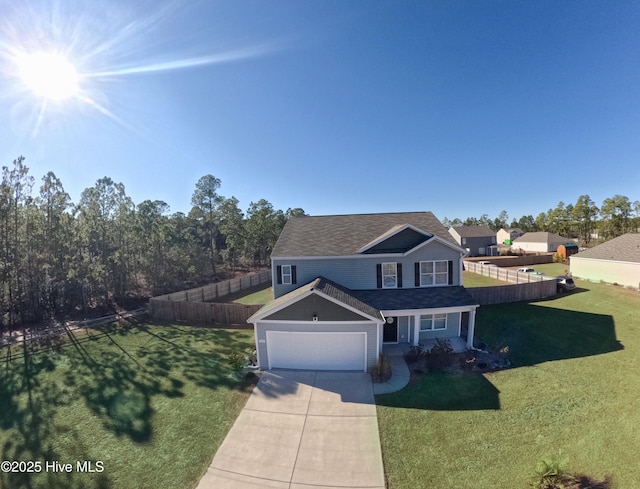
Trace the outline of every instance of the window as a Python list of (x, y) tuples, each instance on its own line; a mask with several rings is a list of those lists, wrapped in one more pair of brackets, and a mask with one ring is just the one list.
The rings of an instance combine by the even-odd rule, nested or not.
[(282, 265), (282, 284), (291, 284), (291, 265)]
[(397, 276), (397, 263), (382, 263), (382, 288), (397, 288), (398, 283)]
[(420, 315), (420, 331), (447, 330), (447, 314), (435, 314), (433, 315)]
[(447, 285), (449, 281), (449, 276), (448, 261), (424, 261), (419, 264), (420, 270), (419, 283), (421, 287), (435, 285)]
[(292, 285), (297, 283), (296, 276), (296, 265), (278, 265), (276, 269), (276, 284)]
[(464, 236), (461, 241), (462, 241), (461, 244), (466, 246), (467, 242), (466, 244), (466, 239)]

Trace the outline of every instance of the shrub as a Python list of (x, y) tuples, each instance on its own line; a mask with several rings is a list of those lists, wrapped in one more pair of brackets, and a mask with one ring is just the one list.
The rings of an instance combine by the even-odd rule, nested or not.
[(413, 363), (417, 362), (423, 358), (426, 353), (421, 345), (416, 345), (418, 346), (413, 346), (406, 352), (404, 354), (405, 361), (408, 363)]
[(229, 355), (228, 360), (229, 366), (234, 372), (238, 372), (242, 370), (245, 365), (247, 361), (247, 356), (240, 352), (233, 352)]
[(391, 366), (387, 356), (385, 355), (380, 355), (379, 359), (376, 365), (371, 369), (370, 374), (373, 382), (378, 383), (385, 382), (391, 378)]
[(613, 482), (611, 476), (605, 476), (604, 480), (600, 481), (585, 474), (572, 474), (567, 471), (567, 458), (562, 456), (560, 451), (556, 456), (543, 458), (538, 463), (536, 469), (536, 474), (532, 482), (533, 489), (611, 489)]
[(568, 462), (567, 458), (562, 456), (560, 451), (557, 456), (551, 457), (546, 457), (540, 460), (536, 467), (536, 474), (533, 479), (532, 486), (535, 489), (570, 489), (575, 481), (574, 477), (568, 473), (566, 468)]
[(445, 340), (436, 339), (436, 343), (426, 355), (426, 367), (433, 369), (443, 369), (452, 365), (454, 359), (453, 350), (449, 341), (445, 339)]

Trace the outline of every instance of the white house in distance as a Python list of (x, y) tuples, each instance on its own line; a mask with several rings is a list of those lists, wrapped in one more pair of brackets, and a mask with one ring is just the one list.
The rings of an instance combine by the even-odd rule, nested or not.
[(511, 243), (506, 241), (510, 241), (512, 242), (519, 237), (525, 234), (523, 230), (519, 228), (501, 228), (497, 233), (497, 242), (500, 244), (505, 244), (510, 245)]
[(513, 241), (511, 247), (512, 251), (522, 251), (531, 253), (540, 252), (555, 252), (560, 245), (568, 243), (573, 243), (572, 239), (560, 236), (556, 234), (548, 232), (530, 232), (524, 234)]
[(573, 276), (593, 281), (602, 281), (610, 283), (615, 283), (640, 289), (640, 233), (628, 233), (570, 257), (570, 270)]

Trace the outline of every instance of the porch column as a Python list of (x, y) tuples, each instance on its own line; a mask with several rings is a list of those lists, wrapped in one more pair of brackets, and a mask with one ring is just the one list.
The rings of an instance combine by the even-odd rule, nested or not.
[(475, 324), (476, 308), (474, 308), (469, 311), (469, 318), (467, 338), (467, 347), (469, 348), (473, 348), (473, 343)]
[(415, 315), (414, 318), (414, 329), (413, 342), (413, 346), (418, 346), (419, 342), (419, 338), (420, 322), (419, 315)]

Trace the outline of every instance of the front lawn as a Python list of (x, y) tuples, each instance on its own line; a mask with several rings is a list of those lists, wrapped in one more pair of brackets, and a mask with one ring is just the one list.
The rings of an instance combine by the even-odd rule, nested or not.
[[(40, 462), (40, 472), (30, 474), (0, 473), (0, 487), (13, 489), (86, 488), (168, 488), (185, 489), (196, 485), (247, 399), (252, 387), (250, 380), (237, 380), (232, 374), (226, 357), (234, 351), (245, 351), (253, 346), (252, 331), (195, 328), (186, 326), (140, 324), (126, 327), (106, 326), (98, 330), (80, 331), (40, 346), (34, 345), (30, 348), (0, 349), (0, 460)], [(90, 461), (94, 470), (98, 461), (103, 463), (103, 472), (79, 473), (76, 463)], [(72, 473), (47, 471), (46, 461), (72, 465)]]
[(640, 469), (636, 459), (640, 444), (640, 410), (637, 405), (640, 394), (640, 331), (637, 326), (637, 312), (640, 308), (640, 293), (618, 287), (577, 281), (578, 291), (551, 300), (480, 307), (478, 311), (476, 332), (489, 346), (508, 348), (514, 368), (490, 374), (426, 374), (416, 378), (408, 387), (398, 393), (377, 397), (379, 426), (385, 467), (390, 489), (438, 488), (526, 488), (540, 458), (561, 452), (569, 457), (569, 470), (589, 474), (602, 480), (607, 473), (613, 476), (615, 487), (640, 487)]

